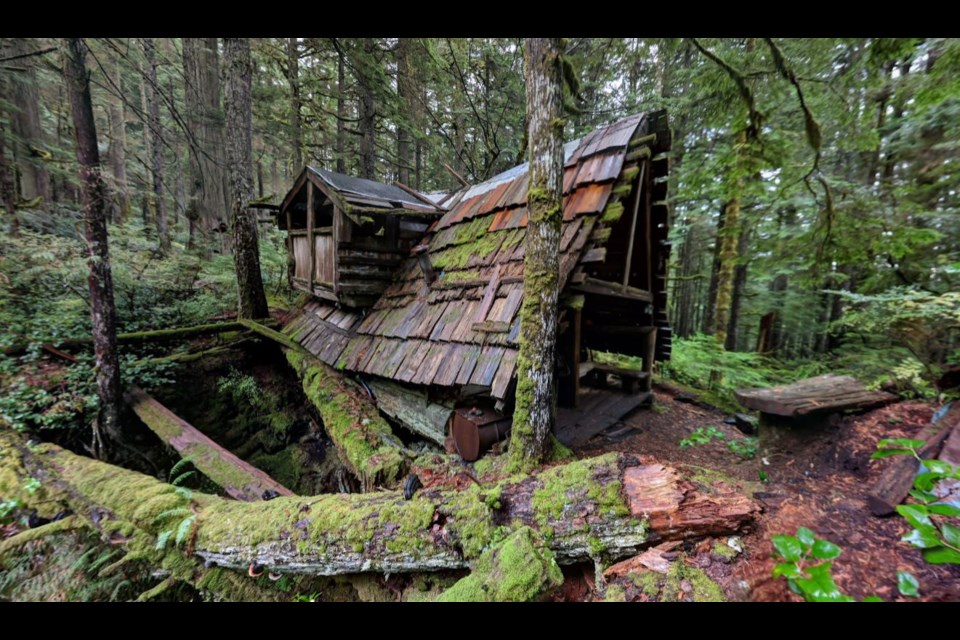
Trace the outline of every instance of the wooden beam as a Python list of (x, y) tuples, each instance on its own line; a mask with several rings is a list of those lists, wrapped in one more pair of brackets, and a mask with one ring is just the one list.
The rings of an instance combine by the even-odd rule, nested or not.
[(582, 284), (569, 285), (569, 289), (573, 291), (633, 300), (639, 300), (648, 302), (652, 302), (653, 298), (651, 292), (627, 286), (625, 293), (620, 283), (613, 283), (586, 276)]
[[(633, 205), (632, 212), (631, 224), (622, 284), (622, 293), (626, 293), (627, 288), (629, 284), (629, 279), (637, 225), (637, 219), (639, 207), (639, 203), (644, 190), (640, 189), (645, 172), (646, 163), (640, 164), (640, 172), (635, 186), (636, 192)], [(652, 291), (652, 287), (647, 289)]]
[(458, 173), (448, 164), (445, 162), (441, 162), (442, 166), (464, 187), (468, 187), (470, 186), (466, 179), (464, 178)]
[(196, 469), (225, 490), (227, 494), (238, 500), (247, 501), (264, 500), (271, 492), (277, 496), (291, 496), (296, 495), (263, 472), (222, 447), (139, 388), (134, 387), (126, 394), (125, 399), (144, 424), (162, 440), (180, 453), (183, 458), (189, 460)]
[(431, 201), (410, 187), (399, 181), (394, 180), (393, 184), (409, 194), (420, 201), (432, 207), (437, 207), (437, 204)]
[(654, 266), (652, 246), (652, 210), (651, 206), (652, 194), (652, 190), (650, 182), (651, 176), (651, 172), (641, 172), (646, 174), (642, 194), (637, 195), (645, 195), (645, 212), (646, 234), (646, 250), (647, 290), (653, 292), (653, 274)]
[(308, 250), (308, 260), (309, 266), (308, 285), (312, 290), (316, 266), (314, 228), (315, 222), (314, 205), (314, 192), (315, 188), (312, 181), (308, 181), (307, 186), (307, 228)]

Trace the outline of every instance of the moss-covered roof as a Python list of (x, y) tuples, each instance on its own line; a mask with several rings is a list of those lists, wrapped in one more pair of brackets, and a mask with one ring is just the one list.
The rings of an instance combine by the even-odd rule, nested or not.
[[(428, 285), (414, 255), (404, 261), (391, 284), (365, 317), (353, 316), (345, 335), (341, 326), (333, 330), (322, 316), (330, 314), (325, 303), (313, 302), (288, 330), (298, 334), (300, 343), (334, 367), (417, 384), (447, 386), (477, 385), (490, 388), (492, 397), (505, 398), (516, 367), (520, 304), (523, 296), (523, 262), (527, 221), (527, 167), (526, 163), (472, 187), (464, 188), (443, 204), (449, 210), (427, 230), (428, 257), (439, 277)], [(619, 183), (637, 178), (637, 160), (626, 160), (651, 127), (651, 118), (635, 114), (565, 145), (564, 181), (564, 220), (561, 242), (561, 290), (589, 250), (601, 247), (610, 238), (609, 229), (625, 210), (619, 199), (630, 191), (616, 188)]]

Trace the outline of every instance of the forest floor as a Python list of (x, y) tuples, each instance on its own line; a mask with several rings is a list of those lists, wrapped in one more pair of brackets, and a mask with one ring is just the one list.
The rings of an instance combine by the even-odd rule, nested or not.
[[(800, 597), (790, 591), (784, 579), (770, 577), (775, 562), (770, 537), (776, 534), (795, 534), (798, 527), (808, 527), (820, 538), (836, 543), (844, 552), (833, 563), (833, 574), (842, 591), (859, 599), (875, 594), (888, 601), (909, 600), (897, 591), (897, 571), (908, 571), (920, 581), (920, 601), (960, 601), (960, 566), (926, 564), (919, 550), (899, 540), (912, 528), (898, 515), (882, 519), (872, 515), (866, 503), (866, 493), (877, 480), (890, 459), (870, 460), (880, 438), (914, 437), (931, 420), (933, 409), (929, 403), (901, 402), (825, 424), (802, 446), (793, 446), (789, 452), (762, 447), (753, 459), (746, 460), (729, 449), (727, 442), (746, 438), (735, 426), (724, 423), (725, 414), (701, 404), (694, 404), (672, 387), (658, 387), (654, 409), (636, 411), (621, 422), (630, 430), (613, 428), (575, 449), (580, 458), (620, 450), (650, 457), (709, 482), (727, 482), (762, 503), (763, 511), (753, 531), (731, 542), (744, 550), (733, 558), (726, 540), (705, 540), (684, 545), (671, 560), (701, 569), (722, 588), (727, 600), (800, 601)], [(681, 448), (680, 441), (698, 430), (712, 427), (725, 435), (705, 443)], [(620, 577), (626, 600), (640, 601), (662, 597)], [(677, 599), (694, 599), (696, 589), (688, 583)], [(563, 597), (586, 597), (585, 589), (567, 588)]]

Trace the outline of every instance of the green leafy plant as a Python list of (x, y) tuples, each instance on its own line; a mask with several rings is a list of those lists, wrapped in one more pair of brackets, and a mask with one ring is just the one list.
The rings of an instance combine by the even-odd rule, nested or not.
[(13, 519), (12, 516), (21, 505), (17, 499), (6, 500), (0, 501), (0, 524), (7, 524), (11, 523)]
[(726, 442), (727, 446), (730, 451), (736, 454), (743, 459), (748, 460), (754, 458), (758, 449), (758, 438), (754, 437), (749, 437), (741, 439), (731, 439)]
[(175, 487), (174, 492), (184, 500), (184, 505), (163, 511), (154, 518), (156, 523), (167, 521), (166, 528), (157, 535), (156, 550), (164, 550), (172, 537), (177, 548), (189, 539), (197, 517), (192, 508), (193, 491), (183, 485), (190, 478), (196, 475), (196, 470), (183, 470), (192, 465), (190, 459), (182, 459), (169, 472), (169, 482)]
[(923, 558), (931, 564), (960, 564), (960, 506), (944, 501), (933, 492), (935, 487), (941, 480), (960, 480), (960, 468), (943, 461), (922, 459), (917, 451), (925, 444), (921, 439), (881, 439), (872, 458), (880, 458), (897, 455), (911, 455), (920, 463), (920, 473), (916, 476), (910, 495), (918, 502), (896, 506), (897, 513), (904, 517), (913, 528), (902, 540), (922, 550)]
[(780, 560), (771, 573), (775, 577), (785, 577), (791, 590), (804, 598), (807, 602), (851, 602), (856, 600), (851, 596), (843, 593), (836, 584), (832, 575), (832, 560), (841, 555), (842, 549), (829, 541), (816, 538), (813, 531), (805, 527), (799, 527), (795, 536), (787, 535), (774, 535), (771, 539), (775, 550), (774, 557)]
[(721, 440), (725, 439), (726, 435), (715, 426), (711, 425), (706, 427), (700, 427), (695, 430), (686, 438), (680, 440), (679, 445), (682, 448), (688, 448), (694, 446), (708, 444), (714, 439)]

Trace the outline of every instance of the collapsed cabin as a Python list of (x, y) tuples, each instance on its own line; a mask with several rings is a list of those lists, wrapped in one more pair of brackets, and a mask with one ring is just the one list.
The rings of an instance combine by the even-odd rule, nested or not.
[[(527, 211), (527, 163), (457, 192), (436, 204), (423, 194), (308, 167), (280, 207), (280, 226), (288, 230), (293, 286), (316, 296), (284, 330), (289, 336), (328, 365), (360, 377), (377, 398), (380, 408), (410, 429), (441, 443), (456, 421), (501, 423), (512, 411), (516, 379)], [(556, 369), (559, 393), (558, 437), (604, 427), (650, 398), (650, 377), (653, 361), (670, 357), (665, 278), (669, 250), (666, 200), (670, 135), (665, 112), (631, 116), (565, 145), (560, 277), (560, 309)], [(630, 367), (594, 356), (603, 351), (643, 358), (642, 368)], [(609, 374), (619, 377), (627, 394), (592, 389), (606, 384)], [(483, 407), (482, 420), (468, 408)]]

